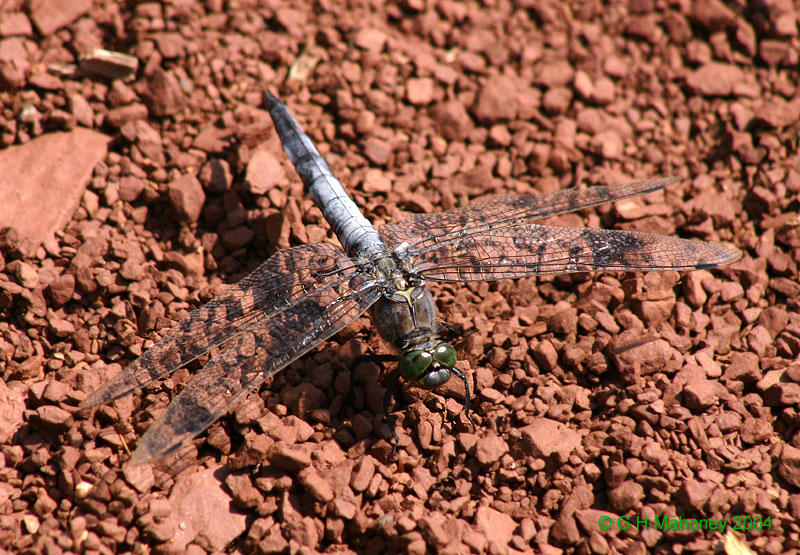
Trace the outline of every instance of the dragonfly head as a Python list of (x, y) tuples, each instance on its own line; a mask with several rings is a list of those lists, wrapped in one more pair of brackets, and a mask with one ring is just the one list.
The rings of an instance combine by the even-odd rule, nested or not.
[(445, 342), (440, 342), (431, 350), (417, 350), (406, 353), (399, 362), (398, 370), (404, 379), (426, 389), (434, 389), (449, 381), (451, 371), (457, 360), (456, 352), (453, 346)]

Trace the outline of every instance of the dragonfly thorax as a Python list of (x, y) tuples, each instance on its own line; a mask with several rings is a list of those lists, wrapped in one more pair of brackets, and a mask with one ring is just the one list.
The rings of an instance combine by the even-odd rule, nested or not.
[(434, 339), (436, 334), (438, 314), (435, 303), (428, 289), (424, 283), (402, 289), (388, 289), (371, 308), (372, 318), (380, 334), (399, 351), (405, 352)]

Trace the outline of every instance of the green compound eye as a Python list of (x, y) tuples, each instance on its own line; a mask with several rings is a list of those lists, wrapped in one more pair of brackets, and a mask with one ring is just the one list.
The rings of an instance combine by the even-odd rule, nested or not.
[(399, 362), (398, 369), (401, 375), (407, 380), (417, 380), (431, 364), (433, 360), (431, 354), (425, 351), (420, 350), (413, 351), (405, 355)]
[(457, 353), (453, 346), (447, 343), (443, 342), (436, 346), (433, 353), (433, 359), (445, 366), (451, 369), (456, 364), (457, 358)]

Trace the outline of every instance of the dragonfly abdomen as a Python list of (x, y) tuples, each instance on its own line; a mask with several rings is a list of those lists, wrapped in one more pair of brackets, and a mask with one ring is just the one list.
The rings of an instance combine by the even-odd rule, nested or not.
[(385, 246), (378, 232), (364, 216), (345, 190), (342, 184), (332, 173), (329, 167), (308, 136), (302, 131), (294, 118), (283, 103), (267, 91), (264, 95), (276, 130), (285, 150), (315, 203), (321, 210), (347, 253), (353, 255)]

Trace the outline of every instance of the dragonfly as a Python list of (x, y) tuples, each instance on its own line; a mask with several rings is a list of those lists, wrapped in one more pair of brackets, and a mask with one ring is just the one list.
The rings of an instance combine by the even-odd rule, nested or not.
[(129, 462), (138, 465), (178, 451), (272, 376), (369, 311), (379, 334), (397, 350), (399, 361), (390, 377), (383, 404), (388, 418), (393, 397), (404, 384), (434, 390), (455, 375), (465, 384), (464, 412), (469, 416), (469, 387), (466, 375), (458, 369), (456, 348), (441, 337), (446, 324), (439, 322), (436, 305), (426, 282), (473, 282), (590, 271), (708, 270), (740, 259), (741, 250), (720, 242), (692, 240), (642, 232), (535, 224), (536, 220), (656, 191), (679, 181), (676, 177), (659, 177), (631, 183), (561, 190), (547, 194), (498, 194), (456, 209), (411, 215), (409, 219), (383, 225), (379, 232), (364, 216), (286, 106), (272, 92), (264, 92), (264, 100), (282, 145), (309, 193), (338, 238), (341, 247), (328, 242), (295, 246), (277, 252), (246, 277), (200, 308), (189, 313), (149, 349), (81, 403), (85, 407), (106, 403), (130, 394), (209, 353), (208, 361), (143, 434)]

